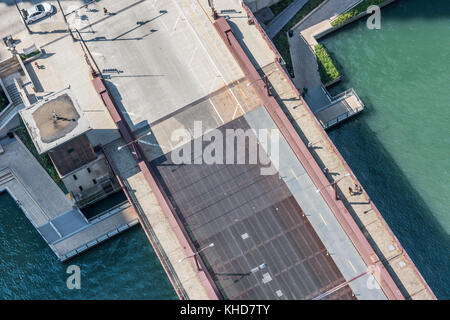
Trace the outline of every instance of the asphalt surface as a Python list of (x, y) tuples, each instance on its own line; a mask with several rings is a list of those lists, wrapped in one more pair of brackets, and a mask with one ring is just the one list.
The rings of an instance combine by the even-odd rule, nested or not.
[[(193, 240), (204, 259), (224, 296), (231, 299), (311, 299), (344, 282), (345, 280), (292, 194), (278, 173), (273, 175), (260, 175), (261, 164), (192, 164), (178, 165), (173, 163), (172, 154), (153, 160), (152, 164), (157, 170), (159, 178), (179, 216), (188, 229)], [(250, 127), (243, 116), (219, 128), (223, 133), (227, 129), (250, 129)], [(326, 298), (341, 299), (353, 299), (351, 288), (347, 286)], [(246, 154), (249, 149), (249, 139), (246, 144)], [(214, 242), (214, 247), (203, 248)]]

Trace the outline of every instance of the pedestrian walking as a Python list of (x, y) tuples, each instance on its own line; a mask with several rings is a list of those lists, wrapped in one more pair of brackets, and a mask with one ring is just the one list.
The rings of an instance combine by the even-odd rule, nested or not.
[(326, 175), (329, 171), (330, 170), (326, 167), (325, 168), (324, 166), (323, 171)]
[(106, 16), (108, 13), (108, 12), (106, 8), (103, 8), (103, 11)]
[(308, 142), (308, 148), (312, 148), (313, 144), (310, 142)]
[(38, 63), (39, 62), (36, 62), (34, 63), (37, 69), (40, 69), (40, 67)]
[(351, 197), (353, 195), (353, 191), (351, 187), (348, 188), (349, 194)]
[(356, 183), (354, 187), (355, 188), (355, 192), (359, 192), (362, 190), (360, 188)]

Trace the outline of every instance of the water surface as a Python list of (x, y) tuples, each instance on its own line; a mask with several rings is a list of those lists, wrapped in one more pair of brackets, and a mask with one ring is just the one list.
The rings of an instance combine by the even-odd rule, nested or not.
[[(139, 226), (135, 227), (64, 263), (59, 262), (54, 254), (19, 208), (7, 192), (2, 192), (0, 196), (0, 299), (178, 299), (160, 263), (143, 231)], [(67, 267), (73, 264), (79, 266), (81, 270), (81, 290), (69, 290), (66, 286), (66, 280), (69, 275), (66, 271)]]
[(351, 87), (355, 89), (367, 107), (362, 114), (329, 132), (331, 138), (368, 192), (372, 199), (435, 293), (440, 298), (450, 298), (449, 280), (450, 274), (450, 212), (450, 19), (450, 1), (442, 0), (429, 1), (413, 0), (400, 0), (382, 10), (381, 30), (370, 30), (366, 28), (366, 19), (361, 20), (321, 40), (334, 60), (343, 77), (341, 83), (330, 91), (337, 93)]

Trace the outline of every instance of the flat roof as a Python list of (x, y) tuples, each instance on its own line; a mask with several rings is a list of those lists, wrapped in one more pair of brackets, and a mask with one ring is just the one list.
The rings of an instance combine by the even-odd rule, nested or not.
[[(157, 175), (182, 222), (185, 224), (198, 251), (214, 242), (214, 247), (203, 250), (201, 254), (218, 286), (226, 298), (233, 299), (311, 299), (345, 282), (345, 279), (285, 182), (278, 173), (271, 175), (261, 175), (261, 164), (192, 164), (178, 165), (173, 163), (171, 153), (153, 160), (151, 164), (156, 169)], [(245, 117), (240, 117), (218, 128), (223, 133), (228, 129), (250, 129), (251, 127)], [(350, 288), (346, 286), (326, 298), (330, 299), (355, 299)], [(246, 140), (246, 149), (248, 150), (250, 140)]]
[(21, 116), (34, 143), (39, 153), (44, 153), (68, 141), (89, 131), (91, 128), (88, 121), (84, 116), (73, 94), (69, 88), (67, 88), (50, 95), (37, 102), (30, 107), (20, 111)]

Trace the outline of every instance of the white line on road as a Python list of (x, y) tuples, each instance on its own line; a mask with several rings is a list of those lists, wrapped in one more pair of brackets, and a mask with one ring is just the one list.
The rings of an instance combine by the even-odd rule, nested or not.
[[(238, 104), (244, 115), (245, 111), (232, 90), (228, 85), (224, 76), (217, 66), (197, 33), (194, 29), (192, 25), (189, 21), (184, 12), (180, 6), (177, 1), (174, 1), (179, 9), (180, 12), (182, 12), (191, 30), (194, 34), (200, 43), (203, 49), (206, 53), (210, 61), (216, 70), (221, 76), (225, 85), (226, 86), (227, 86), (232, 95)], [(209, 35), (208, 34), (200, 22), (199, 22), (194, 13), (191, 6), (188, 4), (186, 0), (184, 0), (185, 5), (186, 5), (191, 12), (192, 13), (192, 17), (196, 20), (196, 24), (201, 28), (204, 30), (205, 35)], [(215, 48), (214, 45), (213, 48)]]
[(224, 121), (220, 114), (216, 108), (214, 104), (215, 103), (213, 103), (211, 98), (209, 98), (209, 101), (213, 107), (213, 109), (214, 109), (216, 113), (219, 117), (222, 122), (223, 125), (224, 123)]
[(357, 273), (357, 270), (356, 269), (350, 260), (347, 260), (349, 264), (355, 273)]

